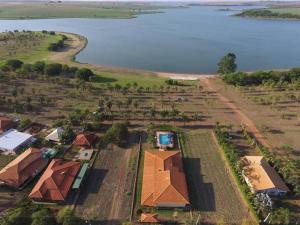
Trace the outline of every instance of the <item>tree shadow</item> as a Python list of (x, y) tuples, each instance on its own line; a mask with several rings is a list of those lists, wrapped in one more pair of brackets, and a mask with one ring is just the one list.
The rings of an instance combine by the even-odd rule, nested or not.
[(84, 204), (85, 201), (88, 195), (91, 194), (98, 193), (105, 177), (108, 172), (108, 170), (100, 169), (93, 168), (89, 175), (88, 176), (83, 188), (80, 190), (82, 190), (79, 197), (77, 204), (80, 205)]
[(216, 211), (215, 199), (215, 195), (213, 185), (212, 183), (205, 183), (203, 180), (204, 175), (202, 174), (201, 173), (201, 167), (200, 158), (184, 158), (184, 165), (187, 178), (189, 193), (191, 204), (192, 209), (199, 211), (205, 211), (207, 212)]
[(117, 79), (105, 77), (100, 76), (96, 76), (93, 78), (93, 82), (102, 83), (109, 83), (116, 82), (117, 80)]

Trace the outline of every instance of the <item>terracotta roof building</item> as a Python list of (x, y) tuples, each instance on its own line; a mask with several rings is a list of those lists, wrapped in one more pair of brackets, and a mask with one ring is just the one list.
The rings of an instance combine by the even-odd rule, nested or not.
[(33, 148), (29, 148), (7, 165), (0, 171), (0, 182), (1, 182), (8, 186), (18, 189), (28, 181), (34, 177), (44, 169), (47, 165), (48, 159), (44, 158), (43, 153), (40, 149)]
[(81, 147), (85, 147), (89, 148), (92, 147), (95, 142), (97, 138), (98, 137), (94, 134), (92, 133), (80, 133), (82, 134), (78, 134), (75, 139), (73, 143), (73, 145)]
[(143, 223), (159, 223), (159, 220), (157, 218), (157, 214), (151, 213), (142, 213), (141, 216), (140, 222)]
[(290, 191), (289, 189), (277, 173), (274, 168), (270, 166), (266, 160), (261, 156), (244, 156), (241, 161), (243, 166), (243, 175), (246, 182), (251, 189), (252, 193), (264, 193), (275, 196), (281, 196), (285, 194)]
[(161, 207), (186, 207), (189, 203), (189, 199), (185, 175), (183, 169), (182, 159), (179, 151), (145, 151), (143, 176), (142, 189), (141, 204), (144, 206)]
[(68, 195), (69, 191), (72, 186), (73, 182), (75, 179), (80, 168), (80, 163), (72, 161), (65, 161), (61, 159), (53, 159), (29, 195), (29, 199), (30, 198), (37, 201), (65, 201)]
[(0, 117), (0, 132), (3, 132), (11, 128), (12, 128), (13, 122), (10, 118), (6, 117)]

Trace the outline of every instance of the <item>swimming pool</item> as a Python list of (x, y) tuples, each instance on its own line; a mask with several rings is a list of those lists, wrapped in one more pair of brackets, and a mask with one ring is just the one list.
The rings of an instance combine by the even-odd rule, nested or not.
[(173, 144), (173, 135), (171, 134), (160, 134), (159, 137), (159, 143), (162, 145), (169, 145)]

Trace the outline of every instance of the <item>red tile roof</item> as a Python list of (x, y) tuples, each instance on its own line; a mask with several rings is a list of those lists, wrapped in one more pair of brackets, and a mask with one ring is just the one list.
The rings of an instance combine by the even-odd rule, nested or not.
[(97, 137), (95, 134), (91, 133), (82, 133), (77, 135), (75, 141), (74, 139), (73, 145), (83, 147), (91, 147), (94, 143), (96, 141)]
[(29, 195), (29, 197), (35, 200), (48, 201), (65, 201), (74, 180), (80, 168), (80, 163), (72, 161), (65, 161), (61, 159), (53, 159), (42, 176), (37, 183)]
[(176, 205), (180, 205), (185, 206), (189, 204), (189, 199), (185, 175), (183, 169), (182, 159), (179, 151), (145, 151), (144, 163), (144, 167), (142, 189), (141, 204), (145, 206), (161, 206), (165, 204)]
[(0, 181), (4, 182), (7, 185), (17, 189), (29, 179), (33, 177), (39, 172), (45, 168), (48, 162), (48, 160), (43, 158), (43, 152), (39, 149), (33, 148), (29, 148), (7, 165), (0, 171)]
[(0, 131), (4, 131), (9, 128), (12, 123), (13, 123), (11, 119), (7, 117), (0, 117)]
[(141, 216), (140, 222), (145, 223), (158, 223), (159, 221), (157, 218), (157, 214), (151, 213), (142, 213)]

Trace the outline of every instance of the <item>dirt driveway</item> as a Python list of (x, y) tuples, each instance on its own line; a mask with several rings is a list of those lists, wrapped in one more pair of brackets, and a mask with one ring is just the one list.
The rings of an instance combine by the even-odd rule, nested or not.
[(213, 85), (210, 80), (210, 78), (205, 78), (201, 80), (203, 85), (205, 85), (208, 90), (214, 92), (216, 96), (220, 99), (221, 102), (232, 110), (237, 116), (240, 120), (243, 125), (247, 127), (247, 128), (255, 137), (258, 141), (260, 143), (266, 147), (271, 148), (271, 146), (265, 138), (257, 128), (256, 126), (250, 118), (237, 107), (234, 103), (224, 96), (218, 92), (218, 91)]

